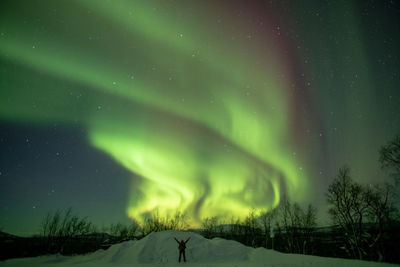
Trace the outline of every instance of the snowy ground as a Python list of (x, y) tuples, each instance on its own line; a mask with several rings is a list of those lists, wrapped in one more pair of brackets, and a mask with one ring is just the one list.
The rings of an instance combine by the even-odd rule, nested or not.
[(130, 241), (111, 246), (108, 250), (102, 250), (87, 255), (66, 257), (62, 256), (48, 256), (32, 258), (16, 259), (0, 262), (0, 266), (42, 266), (47, 267), (54, 266), (61, 267), (72, 266), (76, 267), (87, 266), (99, 267), (108, 266), (178, 266), (178, 253), (177, 244), (172, 238), (185, 239), (190, 236), (191, 238), (187, 245), (186, 254), (188, 263), (180, 263), (186, 266), (223, 266), (221, 267), (262, 266), (276, 267), (281, 266), (312, 266), (316, 267), (323, 266), (339, 267), (354, 266), (367, 267), (378, 266), (395, 266), (395, 265), (372, 262), (319, 257), (313, 256), (290, 254), (286, 254), (262, 248), (255, 248), (247, 247), (237, 242), (218, 238), (210, 240), (206, 239), (199, 235), (191, 232), (165, 231), (166, 232), (153, 233), (142, 239), (137, 241)]

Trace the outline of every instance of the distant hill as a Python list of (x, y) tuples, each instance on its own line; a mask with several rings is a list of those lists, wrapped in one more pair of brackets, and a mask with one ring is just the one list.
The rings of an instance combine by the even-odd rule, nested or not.
[(15, 239), (22, 238), (15, 235), (10, 234), (5, 232), (0, 231), (0, 239)]

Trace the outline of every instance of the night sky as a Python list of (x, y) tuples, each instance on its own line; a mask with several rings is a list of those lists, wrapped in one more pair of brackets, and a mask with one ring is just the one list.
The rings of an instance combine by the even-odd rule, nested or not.
[(165, 217), (179, 211), (187, 213), (194, 228), (207, 216), (244, 217), (252, 210), (270, 210), (277, 206), (284, 194), (303, 205), (311, 203), (320, 208), (319, 223), (327, 223), (325, 192), (340, 167), (346, 164), (350, 166), (354, 180), (368, 184), (390, 181), (389, 175), (380, 169), (378, 149), (400, 132), (400, 3), (396, 1), (274, 1), (114, 0), (59, 1), (55, 0), (29, 1), (2, 0), (0, 4), (0, 227), (3, 231), (23, 235), (38, 233), (40, 222), (47, 212), (70, 207), (99, 226), (136, 219), (140, 221), (155, 212)]

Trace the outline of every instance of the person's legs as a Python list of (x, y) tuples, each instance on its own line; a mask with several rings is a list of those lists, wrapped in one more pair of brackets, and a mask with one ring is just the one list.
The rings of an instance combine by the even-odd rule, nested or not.
[(181, 261), (182, 251), (180, 249), (179, 254), (179, 263)]
[(183, 250), (183, 254), (184, 262), (186, 262), (185, 251), (186, 250)]

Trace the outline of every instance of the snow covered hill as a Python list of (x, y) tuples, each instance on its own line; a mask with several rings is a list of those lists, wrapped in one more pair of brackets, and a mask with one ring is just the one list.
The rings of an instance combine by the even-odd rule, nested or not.
[(108, 249), (99, 251), (85, 255), (65, 257), (60, 255), (8, 260), (4, 262), (0, 262), (0, 266), (29, 266), (33, 267), (38, 266), (48, 267), (53, 266), (61, 267), (74, 266), (79, 267), (88, 266), (92, 267), (115, 266), (178, 266), (178, 251), (177, 244), (173, 238), (181, 239), (185, 239), (190, 236), (191, 238), (187, 244), (186, 255), (188, 263), (179, 263), (188, 266), (219, 266), (226, 267), (230, 266), (234, 267), (249, 266), (297, 266), (301, 267), (306, 266), (329, 266), (334, 267), (338, 266), (342, 267), (351, 266), (369, 267), (382, 266), (396, 266), (394, 265), (381, 263), (360, 261), (291, 254), (286, 254), (262, 248), (255, 248), (247, 247), (237, 242), (218, 238), (210, 240), (205, 238), (198, 234), (191, 232), (165, 231), (163, 232), (153, 233), (138, 241), (129, 241), (114, 245)]

